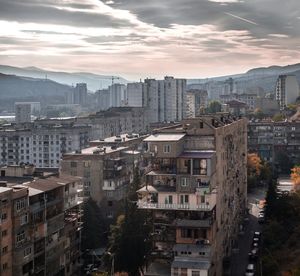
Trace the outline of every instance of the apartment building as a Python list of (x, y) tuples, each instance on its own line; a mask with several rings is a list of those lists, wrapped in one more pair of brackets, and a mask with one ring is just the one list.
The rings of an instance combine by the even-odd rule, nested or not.
[(1, 224), (2, 235), (1, 246), (2, 253), (0, 259), (2, 267), (1, 275), (71, 275), (79, 275), (80, 271), (80, 241), (81, 221), (80, 223), (82, 198), (80, 194), (82, 186), (81, 179), (69, 176), (62, 175), (59, 177), (50, 177), (43, 179), (36, 179), (32, 181), (15, 185), (8, 177), (2, 184), (8, 187), (0, 187), (1, 202), (3, 207), (1, 210), (2, 217)]
[(85, 125), (79, 125), (75, 126), (71, 124), (67, 125), (59, 124), (39, 124), (39, 120), (35, 122), (21, 125), (5, 125), (0, 128), (0, 164), (4, 165), (18, 165), (22, 163), (26, 163), (33, 164), (37, 167), (41, 167), (58, 168), (60, 159), (63, 153), (75, 150), (82, 148), (88, 144), (90, 129), (91, 131), (91, 126)]
[(279, 105), (281, 110), (284, 110), (287, 105), (290, 104), (295, 103), (297, 98), (300, 96), (299, 91), (299, 84), (296, 76), (294, 75), (280, 75), (277, 80), (275, 89), (275, 93), (276, 99)]
[(30, 103), (20, 102), (19, 103), (15, 103), (15, 122), (18, 124), (24, 123), (31, 122), (31, 105)]
[(133, 170), (135, 166), (138, 166), (141, 161), (141, 137), (135, 137), (124, 139), (120, 137), (115, 137), (113, 142), (110, 138), (104, 139), (107, 141), (92, 141), (91, 144), (95, 145), (76, 152), (65, 154), (62, 159), (60, 171), (63, 173), (79, 176), (83, 178), (84, 188), (84, 195), (87, 197), (91, 197), (100, 206), (105, 218), (110, 219), (114, 218), (121, 199), (125, 198), (128, 185), (133, 178)]
[(147, 210), (153, 219), (153, 246), (151, 256), (151, 262), (171, 262), (168, 275), (222, 275), (222, 268), (223, 260), (230, 256), (238, 235), (239, 229), (247, 204), (246, 156), (247, 152), (247, 124), (245, 119), (240, 119), (227, 114), (221, 114), (213, 116), (204, 116), (184, 120), (178, 125), (167, 127), (157, 130), (143, 141), (148, 144), (148, 164), (145, 185), (137, 191), (139, 198), (137, 207)]
[(266, 161), (274, 162), (276, 155), (280, 152), (284, 152), (290, 157), (292, 162), (295, 163), (299, 162), (300, 138), (300, 121), (290, 121), (274, 122), (270, 120), (263, 120), (259, 121), (250, 121), (248, 127), (248, 146), (249, 152), (253, 152), (258, 153), (260, 157)]
[(146, 107), (147, 105), (147, 87), (145, 83), (141, 82), (138, 82), (134, 83), (128, 83), (127, 86), (127, 92), (128, 102), (128, 106), (137, 107)]
[(220, 100), (222, 104), (226, 104), (231, 101), (240, 101), (246, 104), (247, 105), (247, 109), (252, 110), (254, 110), (256, 106), (256, 102), (257, 94), (248, 93), (244, 93), (240, 94), (234, 93), (235, 94), (230, 94), (220, 95)]

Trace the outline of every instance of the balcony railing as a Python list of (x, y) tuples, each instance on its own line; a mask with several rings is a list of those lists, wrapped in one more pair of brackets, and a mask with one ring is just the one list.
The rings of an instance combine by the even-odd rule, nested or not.
[(156, 203), (144, 202), (140, 201), (136, 204), (138, 204), (138, 208), (145, 209), (156, 209), (175, 210), (193, 210), (198, 211), (196, 210), (203, 211), (210, 211), (215, 206), (210, 205), (205, 203), (197, 205), (185, 204), (166, 204)]

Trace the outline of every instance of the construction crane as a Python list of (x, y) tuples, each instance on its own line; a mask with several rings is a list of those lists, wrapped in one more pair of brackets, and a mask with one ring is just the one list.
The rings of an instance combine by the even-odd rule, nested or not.
[[(120, 77), (114, 76), (109, 76), (107, 77), (101, 77), (101, 79), (111, 79), (111, 85), (115, 84), (114, 83), (114, 80), (120, 79)], [(102, 88), (102, 85), (101, 86)]]

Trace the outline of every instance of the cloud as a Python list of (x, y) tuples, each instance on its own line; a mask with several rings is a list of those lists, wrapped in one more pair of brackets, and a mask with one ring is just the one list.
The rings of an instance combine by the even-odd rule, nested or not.
[(299, 3), (295, 0), (287, 0), (289, 5), (282, 5), (278, 11), (279, 0), (224, 1), (194, 0), (153, 0), (149, 1), (131, 0), (122, 1), (74, 0), (0, 0), (0, 62), (18, 66), (32, 65), (51, 69), (75, 71), (75, 70), (114, 74), (118, 73), (130, 78), (136, 78), (169, 74), (180, 76), (193, 76), (224, 75), (225, 71), (230, 73), (244, 71), (252, 67), (270, 65), (278, 61), (278, 56), (286, 57), (285, 61), (290, 63), (300, 57), (299, 40), (299, 14), (296, 8)]

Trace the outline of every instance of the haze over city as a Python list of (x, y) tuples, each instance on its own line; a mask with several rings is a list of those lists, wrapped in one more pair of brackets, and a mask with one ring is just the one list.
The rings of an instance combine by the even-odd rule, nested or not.
[(34, 66), (52, 70), (91, 72), (105, 74), (118, 74), (130, 80), (136, 80), (146, 77), (160, 77), (167, 74), (187, 78), (216, 76), (244, 72), (255, 67), (296, 63), (300, 57), (299, 38), (300, 16), (298, 0), (281, 1), (277, 0), (255, 0), (251, 1), (227, 0), (190, 0), (186, 1), (176, 0), (162, 0), (144, 1), (139, 0), (119, 1), (75, 0), (52, 0), (42, 1), (0, 0), (0, 59), (2, 64), (25, 67)]

